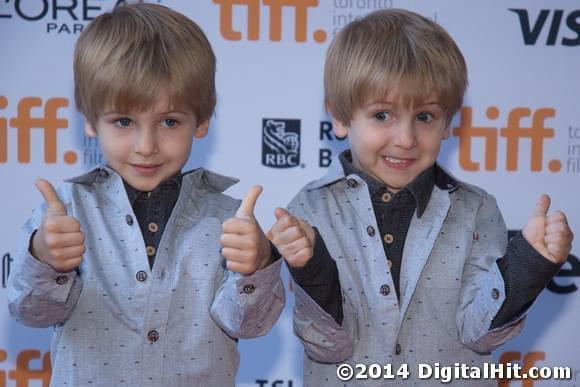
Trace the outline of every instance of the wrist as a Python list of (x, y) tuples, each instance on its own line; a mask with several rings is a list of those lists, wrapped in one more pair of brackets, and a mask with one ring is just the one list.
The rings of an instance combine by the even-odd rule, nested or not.
[(31, 256), (38, 261), (42, 263), (46, 263), (45, 261), (40, 258), (40, 254), (38, 252), (40, 249), (38, 245), (39, 242), (37, 237), (38, 235), (38, 229), (34, 230), (30, 237), (28, 250)]
[(257, 270), (261, 270), (265, 268), (271, 264), (273, 262), (272, 253), (270, 242), (266, 239), (266, 243), (263, 243), (260, 256), (258, 257), (262, 257), (259, 264), (257, 268)]

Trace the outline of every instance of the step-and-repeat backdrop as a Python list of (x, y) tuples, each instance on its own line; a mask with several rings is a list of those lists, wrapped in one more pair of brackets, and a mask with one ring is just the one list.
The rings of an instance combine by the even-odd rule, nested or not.
[[(303, 184), (323, 174), (334, 156), (348, 144), (334, 137), (331, 123), (323, 107), (322, 75), (325, 51), (334, 34), (349, 21), (376, 9), (394, 7), (412, 9), (442, 24), (456, 40), (468, 63), (470, 84), (463, 108), (453, 122), (452, 136), (444, 144), (439, 161), (461, 179), (482, 186), (496, 196), (510, 230), (521, 230), (541, 193), (550, 193), (554, 209), (566, 211), (572, 228), (580, 235), (580, 5), (574, 1), (527, 1), (521, 0), (468, 2), (457, 0), (424, 1), (384, 0), (158, 0), (196, 20), (208, 35), (218, 57), (218, 104), (208, 137), (195, 142), (188, 168), (201, 166), (242, 179), (229, 193), (241, 197), (252, 184), (264, 185), (255, 213), (266, 230), (274, 223), (273, 208), (285, 205)], [(6, 305), (6, 285), (20, 227), (41, 198), (32, 181), (41, 176), (56, 184), (103, 161), (96, 141), (83, 137), (82, 121), (73, 104), (72, 49), (82, 29), (95, 16), (121, 2), (114, 0), (1, 0), (0, 9), (0, 254), (2, 258), (2, 281), (0, 289), (0, 386), (48, 386), (50, 329), (29, 329), (10, 320)], [(580, 266), (578, 242), (563, 267), (531, 310), (523, 334), (494, 353), (496, 360), (518, 362), (523, 366), (570, 366), (573, 379), (498, 383), (504, 386), (580, 386), (580, 337), (577, 332), (580, 318)], [(291, 319), (292, 289), (288, 287), (288, 307), (271, 333), (262, 338), (239, 342), (242, 359), (238, 380), (239, 386), (301, 386), (302, 350), (293, 335)], [(286, 149), (269, 147), (266, 128), (277, 127), (276, 135), (286, 139)]]

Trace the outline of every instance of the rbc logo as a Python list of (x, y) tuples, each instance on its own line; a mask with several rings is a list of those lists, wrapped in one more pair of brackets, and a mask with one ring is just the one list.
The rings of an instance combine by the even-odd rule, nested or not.
[(298, 166), (300, 162), (300, 120), (296, 119), (263, 119), (262, 164), (269, 167), (276, 168), (289, 168)]

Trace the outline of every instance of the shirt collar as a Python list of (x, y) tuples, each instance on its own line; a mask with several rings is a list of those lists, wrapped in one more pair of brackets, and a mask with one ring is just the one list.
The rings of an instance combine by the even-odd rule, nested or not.
[(123, 181), (131, 206), (133, 206), (137, 200), (145, 195), (149, 196), (159, 196), (164, 197), (174, 193), (176, 197), (180, 190), (183, 176), (181, 172), (179, 172), (168, 178), (159, 184), (154, 190), (150, 192), (146, 192), (140, 191), (129, 185), (127, 182)]
[[(424, 171), (405, 187), (400, 190), (397, 194), (393, 194), (394, 197), (409, 194), (417, 207), (417, 216), (420, 218), (425, 210), (429, 201), (435, 182), (435, 165)], [(390, 192), (384, 183), (369, 175), (354, 166), (352, 162), (352, 156), (349, 150), (340, 153), (339, 158), (346, 176), (353, 173), (357, 175), (366, 182), (371, 198), (375, 197), (379, 197), (386, 192)]]
[[(363, 179), (353, 170), (345, 170), (345, 165), (340, 160), (347, 157), (352, 167), (352, 160), (350, 150), (347, 149), (334, 158), (326, 174), (319, 179), (310, 183), (305, 187), (309, 191), (313, 191), (345, 179), (353, 173)], [(459, 182), (448, 172), (437, 163), (435, 163), (433, 168), (431, 168), (432, 172), (431, 178), (428, 171), (425, 176), (420, 175), (416, 180), (420, 178), (427, 181), (431, 180), (438, 188), (445, 191), (452, 192), (458, 188)], [(418, 217), (423, 214), (430, 199), (433, 186), (431, 184), (431, 190), (427, 190), (427, 194), (423, 193), (419, 200), (421, 204), (418, 208)], [(419, 182), (420, 187), (426, 182)], [(348, 163), (346, 167), (348, 169)]]
[[(226, 176), (202, 168), (198, 168), (178, 175), (181, 180), (181, 186), (188, 192), (195, 187), (214, 192), (222, 192), (239, 182), (239, 179)], [(121, 177), (111, 168), (106, 165), (102, 164), (80, 175), (64, 180), (69, 183), (86, 184), (102, 183), (114, 177), (122, 181)]]

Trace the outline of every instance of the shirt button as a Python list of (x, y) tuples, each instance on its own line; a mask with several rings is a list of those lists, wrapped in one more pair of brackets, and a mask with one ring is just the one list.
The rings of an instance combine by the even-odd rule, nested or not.
[(386, 295), (390, 294), (390, 287), (387, 285), (385, 284), (380, 287), (380, 294), (384, 295), (382, 296), (388, 296)]
[(159, 335), (157, 331), (156, 330), (152, 330), (148, 332), (147, 337), (150, 342), (154, 342), (158, 341), (159, 337)]
[(392, 197), (391, 193), (387, 192), (386, 192), (382, 194), (381, 198), (382, 202), (386, 202), (384, 203), (390, 202)]
[(394, 240), (394, 238), (392, 234), (385, 234), (383, 239), (386, 244), (391, 244)]
[(387, 259), (388, 267), (390, 269), (392, 268), (392, 264), (393, 264), (391, 259)]
[(148, 224), (148, 230), (153, 233), (157, 232), (159, 227), (158, 226), (156, 223), (152, 222)]
[(243, 292), (246, 294), (252, 294), (255, 290), (255, 286), (253, 285), (245, 285), (243, 288)]
[(132, 224), (133, 226), (133, 217), (130, 215), (126, 215), (125, 219), (127, 224), (131, 226)]
[(347, 180), (347, 184), (350, 188), (354, 188), (358, 186), (358, 182), (354, 179), (351, 178)]
[(136, 279), (140, 282), (144, 282), (147, 278), (147, 273), (144, 271), (138, 271), (136, 274)]
[(155, 255), (156, 250), (155, 247), (151, 246), (147, 246), (146, 249), (146, 251), (147, 255), (151, 257), (151, 256)]
[(55, 280), (58, 285), (63, 285), (67, 283), (68, 281), (68, 277), (63, 275), (59, 275), (61, 276), (57, 276)]
[(370, 226), (368, 226), (366, 230), (368, 235), (372, 237), (375, 235), (375, 231), (374, 227)]
[(494, 300), (496, 300), (500, 297), (500, 293), (498, 289), (497, 288), (493, 288), (491, 291), (491, 295)]
[(396, 355), (400, 355), (402, 351), (401, 345), (397, 343), (395, 349), (395, 353)]

